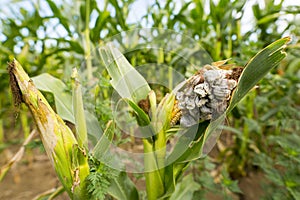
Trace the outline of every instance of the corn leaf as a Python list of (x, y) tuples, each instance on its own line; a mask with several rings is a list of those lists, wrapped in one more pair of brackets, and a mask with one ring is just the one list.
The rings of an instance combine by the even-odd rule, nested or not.
[(102, 160), (101, 159), (107, 151), (112, 142), (112, 140), (114, 136), (114, 123), (111, 121), (110, 120), (107, 124), (106, 128), (103, 135), (102, 136), (98, 141), (93, 150), (92, 153), (96, 159), (97, 158), (98, 160)]
[(61, 8), (58, 7), (55, 2), (54, 2), (50, 0), (46, 0), (46, 1), (48, 4), (50, 8), (53, 13), (53, 15), (57, 17), (58, 18), (60, 22), (66, 30), (70, 35), (72, 34), (70, 29), (69, 26), (69, 20), (65, 17), (61, 11)]
[(72, 102), (74, 115), (75, 119), (76, 133), (77, 140), (80, 147), (83, 148), (83, 147), (87, 149), (88, 145), (87, 136), (87, 128), (86, 124), (85, 115), (82, 97), (81, 84), (80, 84), (77, 70), (74, 67), (72, 77), (72, 90), (73, 88), (72, 97)]
[(150, 124), (151, 122), (149, 116), (145, 113), (143, 109), (142, 109), (135, 103), (129, 99), (125, 99), (125, 100), (132, 109), (135, 114), (136, 118), (136, 120), (139, 126), (140, 126), (139, 129), (143, 136), (143, 138), (148, 138), (149, 140), (153, 140), (152, 139), (151, 137), (155, 135), (155, 132), (152, 125)]
[[(195, 125), (191, 127), (181, 136), (176, 144), (172, 153), (168, 156), (167, 163), (172, 163), (175, 161), (178, 163), (185, 162), (191, 157), (197, 157), (198, 153), (199, 149), (200, 151), (201, 146), (193, 147), (195, 148), (190, 148), (191, 143), (195, 142), (196, 141), (198, 143), (203, 140), (203, 134), (208, 127), (209, 125), (209, 121), (205, 121), (197, 125)], [(179, 157), (177, 156), (180, 155)]]
[(139, 199), (138, 193), (136, 188), (132, 181), (129, 178), (125, 172), (121, 172), (117, 178), (112, 181), (110, 186), (108, 189), (108, 193), (116, 199), (127, 200)]
[(188, 200), (192, 200), (193, 198), (193, 194), (196, 190), (200, 189), (200, 185), (194, 181), (193, 176), (191, 173), (183, 178), (182, 182), (178, 183), (176, 186), (174, 193), (171, 195), (170, 200), (183, 200), (181, 199)]
[(112, 141), (114, 137), (115, 129), (115, 124), (113, 121), (109, 121), (107, 124), (102, 136), (100, 138), (91, 153), (93, 157), (100, 161), (102, 163), (108, 166), (113, 166), (113, 168), (118, 169), (124, 169), (124, 164), (120, 161), (119, 157), (115, 155), (115, 152), (111, 149), (115, 147)]
[[(56, 78), (49, 74), (45, 73), (31, 78), (34, 82), (35, 85), (38, 89), (43, 91), (52, 93), (54, 96), (56, 111), (59, 116), (63, 119), (75, 124), (75, 120), (73, 110), (72, 95), (71, 95), (66, 91), (67, 87), (61, 80)], [(88, 136), (93, 145), (95, 145), (102, 134), (102, 130), (99, 124), (95, 115), (85, 110), (85, 117)]]
[(72, 96), (65, 90), (66, 86), (61, 80), (54, 77), (49, 74), (45, 73), (42, 74), (31, 78), (38, 89), (43, 91), (52, 93), (54, 95), (56, 111), (62, 118), (70, 122), (75, 124), (75, 121), (72, 106)]
[(290, 37), (285, 37), (274, 42), (266, 47), (255, 55), (248, 63), (245, 67), (239, 79), (237, 87), (234, 92), (228, 108), (226, 112), (230, 112), (236, 105), (258, 82), (260, 80), (273, 68), (278, 65), (280, 61), (286, 57), (286, 53), (284, 51), (286, 44), (290, 41)]
[(140, 101), (141, 99), (145, 99), (150, 91), (150, 88), (146, 80), (142, 77), (138, 71), (134, 69), (131, 65), (118, 49), (109, 44), (99, 49), (99, 52), (107, 70), (111, 78), (111, 83), (114, 88), (119, 94), (123, 98), (127, 98), (131, 100), (136, 103)]
[(136, 116), (137, 120), (137, 121), (140, 126), (146, 126), (150, 124), (150, 120), (148, 115), (135, 103), (129, 99), (126, 99), (127, 102), (131, 107), (134, 111), (137, 117)]
[(103, 132), (102, 128), (101, 128), (97, 118), (94, 114), (86, 110), (85, 111), (85, 116), (87, 128), (88, 134), (88, 140), (93, 146), (96, 145), (96, 144), (103, 134)]

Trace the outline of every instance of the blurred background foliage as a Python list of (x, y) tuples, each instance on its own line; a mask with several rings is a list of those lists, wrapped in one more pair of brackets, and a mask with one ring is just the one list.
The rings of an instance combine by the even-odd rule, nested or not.
[[(191, 48), (185, 49), (178, 49), (177, 53), (184, 55), (186, 60), (192, 59), (193, 54), (202, 48), (206, 50), (214, 61), (231, 58), (230, 62), (245, 66), (248, 59), (265, 46), (282, 37), (290, 35), (293, 39), (287, 50), (288, 55), (286, 59), (260, 82), (258, 87), (252, 90), (248, 95), (228, 117), (222, 136), (215, 149), (207, 159), (196, 161), (190, 168), (195, 180), (207, 191), (218, 192), (223, 198), (242, 197), (247, 196), (238, 188), (238, 181), (252, 173), (262, 175), (265, 189), (263, 196), (267, 199), (299, 199), (300, 193), (300, 135), (300, 42), (300, 4), (294, 1), (274, 0), (257, 1), (219, 0), (186, 0), (178, 1), (164, 0), (140, 1), (128, 0), (88, 0), (84, 1), (50, 0), (15, 1), (11, 0), (2, 5), (0, 9), (0, 89), (0, 151), (17, 142), (21, 143), (25, 139), (11, 140), (22, 131), (25, 138), (32, 127), (26, 109), (21, 107), (19, 115), (20, 120), (16, 120), (8, 83), (7, 62), (14, 57), (23, 65), (31, 77), (46, 72), (51, 74), (69, 84), (72, 67), (80, 67), (89, 70), (89, 62), (93, 65), (97, 64), (91, 57), (96, 46), (121, 32), (139, 28), (149, 28), (154, 27), (167, 29), (187, 35), (197, 43), (190, 44)], [(177, 58), (164, 52), (153, 52), (139, 46), (134, 34), (123, 38), (121, 33), (118, 43), (124, 53), (128, 49), (135, 50), (124, 54), (134, 66), (142, 65), (150, 62), (169, 65), (187, 76), (198, 70), (192, 65), (188, 65)], [(106, 72), (101, 72), (101, 78), (93, 100), (89, 100), (98, 117), (100, 125), (104, 126), (111, 117), (109, 109), (109, 94), (111, 90)], [(198, 191), (197, 196), (204, 197), (203, 191)], [(162, 33), (150, 32), (154, 37)], [(53, 99), (50, 95), (49, 100), (54, 106)], [(123, 143), (120, 135), (119, 142)]]

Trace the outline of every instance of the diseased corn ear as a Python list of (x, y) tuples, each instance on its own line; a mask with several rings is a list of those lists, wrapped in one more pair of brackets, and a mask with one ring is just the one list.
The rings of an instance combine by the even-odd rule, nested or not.
[(232, 92), (238, 84), (237, 80), (240, 75), (242, 71), (242, 68), (224, 69), (223, 67), (227, 60), (212, 63), (212, 65), (206, 65), (190, 78), (188, 80), (184, 88), (176, 93), (176, 98), (178, 102), (178, 109), (180, 114), (177, 114), (175, 119), (180, 118), (180, 125), (185, 127), (189, 127), (202, 121), (208, 120), (215, 119), (226, 110), (229, 101), (231, 97)]
[(71, 198), (74, 199), (86, 199), (85, 192), (83, 192), (84, 188), (84, 179), (89, 173), (89, 167), (86, 159), (81, 158), (85, 157), (84, 152), (78, 152), (74, 155), (74, 146), (77, 146), (77, 141), (71, 130), (69, 128), (64, 122), (52, 109), (42, 94), (38, 91), (33, 82), (28, 76), (19, 63), (15, 60), (8, 64), (8, 69), (10, 76), (10, 83), (16, 106), (22, 102), (26, 104), (32, 114), (47, 154), (52, 163), (61, 182)]

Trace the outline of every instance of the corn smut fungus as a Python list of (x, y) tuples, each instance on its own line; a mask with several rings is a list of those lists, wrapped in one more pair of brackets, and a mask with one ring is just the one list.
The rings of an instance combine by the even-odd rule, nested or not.
[[(225, 69), (228, 68), (224, 64), (228, 61), (226, 60), (222, 61), (215, 62), (210, 65), (206, 65), (201, 69), (194, 75), (187, 80), (185, 85), (176, 93), (176, 99), (178, 103), (175, 107), (176, 110), (180, 109), (180, 119), (175, 119), (179, 121), (181, 126), (185, 127), (189, 127), (202, 121), (209, 120), (215, 118), (226, 110), (229, 101), (231, 97), (232, 91), (237, 87), (238, 79), (243, 69), (240, 67), (236, 67), (232, 69)], [(172, 124), (173, 126), (176, 120), (172, 120)]]

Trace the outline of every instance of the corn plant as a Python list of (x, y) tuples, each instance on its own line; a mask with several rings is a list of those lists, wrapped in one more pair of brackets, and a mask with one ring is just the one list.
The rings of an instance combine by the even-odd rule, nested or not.
[[(235, 67), (229, 70), (226, 65), (227, 60), (215, 62), (210, 65), (203, 66), (198, 72), (177, 86), (158, 103), (155, 93), (140, 73), (135, 70), (118, 49), (110, 45), (99, 48), (99, 53), (111, 79), (111, 84), (120, 96), (131, 108), (136, 120), (142, 131), (142, 141), (144, 148), (143, 160), (147, 199), (192, 199), (194, 191), (200, 186), (194, 182), (192, 176), (182, 177), (190, 162), (206, 155), (219, 136), (219, 126), (226, 116), (269, 70), (275, 66), (286, 56), (284, 49), (290, 38), (286, 37), (271, 44), (259, 52), (243, 68)], [(125, 172), (119, 172), (113, 165), (119, 161), (109, 149), (116, 130), (115, 121), (107, 122), (106, 128), (100, 136), (94, 135), (98, 140), (91, 149), (88, 144), (88, 139), (95, 128), (92, 115), (84, 110), (81, 91), (81, 86), (77, 71), (73, 70), (72, 81), (72, 96), (68, 95), (61, 89), (65, 87), (61, 81), (46, 74), (30, 79), (18, 62), (14, 59), (8, 66), (11, 87), (16, 106), (23, 102), (30, 110), (34, 119), (49, 158), (52, 163), (61, 182), (71, 199), (104, 199), (107, 194), (117, 199), (136, 199), (143, 198)], [(58, 114), (55, 113), (37, 87), (53, 93)], [(167, 145), (174, 135), (181, 133), (175, 143), (171, 152), (167, 154)], [(66, 119), (75, 124), (75, 134), (66, 126), (62, 118)]]

